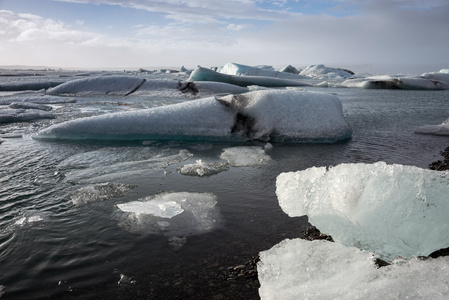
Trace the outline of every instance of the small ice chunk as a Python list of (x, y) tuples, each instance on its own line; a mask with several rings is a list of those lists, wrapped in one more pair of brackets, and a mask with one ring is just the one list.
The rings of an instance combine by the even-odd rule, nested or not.
[(101, 184), (91, 185), (84, 187), (78, 189), (71, 194), (71, 199), (74, 205), (78, 207), (85, 205), (92, 202), (99, 202), (115, 198), (121, 197), (127, 194), (129, 190), (130, 190), (136, 187), (136, 185), (129, 184), (115, 183), (103, 183)]
[(201, 160), (197, 160), (196, 163), (192, 164), (187, 164), (179, 168), (178, 167), (178, 172), (183, 175), (198, 176), (208, 176), (220, 173), (220, 172), (228, 170), (229, 166), (227, 163), (216, 162), (206, 163)]
[(418, 128), (414, 130), (414, 133), (426, 134), (437, 135), (445, 135), (445, 136), (449, 135), (449, 118), (438, 125), (425, 125)]
[(435, 251), (449, 246), (449, 225), (447, 221), (449, 186), (449, 172), (445, 171), (441, 172), (402, 165), (388, 165), (382, 161), (372, 164), (341, 164), (328, 169), (324, 167), (313, 167), (303, 171), (283, 173), (276, 178), (276, 193), (281, 207), (290, 217), (308, 215), (310, 223), (331, 236), (337, 241), (349, 246), (353, 246), (376, 253), (389, 262), (397, 256), (408, 258), (416, 256), (426, 256)]
[(222, 159), (228, 161), (231, 166), (239, 167), (250, 166), (258, 166), (263, 165), (267, 163), (271, 160), (270, 156), (266, 154), (264, 150), (260, 147), (256, 146), (243, 146), (239, 147), (226, 148), (223, 151), (220, 157)]
[(166, 228), (170, 226), (170, 222), (166, 221), (158, 221), (157, 224), (162, 228)]
[(181, 205), (174, 201), (166, 201), (163, 199), (155, 199), (157, 200), (145, 201), (135, 201), (122, 204), (117, 204), (117, 207), (124, 212), (133, 213), (137, 215), (142, 214), (147, 214), (160, 217), (167, 218), (171, 218), (179, 214), (180, 214), (185, 210), (181, 208)]
[(362, 251), (353, 247), (345, 247), (340, 244), (324, 241), (308, 241), (300, 239), (283, 241), (266, 251), (260, 252), (260, 261), (257, 266), (260, 285), (259, 294), (262, 300), (279, 299), (287, 300), (306, 299), (339, 299), (343, 300), (362, 299), (378, 300), (391, 299), (447, 299), (449, 295), (449, 279), (446, 272), (449, 267), (449, 257), (423, 260), (416, 258), (404, 261), (400, 264), (394, 264), (377, 269), (374, 265), (374, 257), (372, 253)]

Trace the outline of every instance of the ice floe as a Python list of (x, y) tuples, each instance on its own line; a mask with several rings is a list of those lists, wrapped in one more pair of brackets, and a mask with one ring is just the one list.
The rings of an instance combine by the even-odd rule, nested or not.
[(342, 86), (349, 87), (355, 87), (369, 89), (394, 89), (417, 90), (442, 90), (449, 89), (449, 82), (442, 81), (431, 78), (431, 76), (427, 77), (417, 76), (395, 76), (383, 75), (381, 76), (375, 76), (363, 78), (353, 79), (349, 79), (341, 83)]
[(39, 119), (51, 119), (55, 118), (55, 115), (49, 112), (44, 111), (36, 109), (0, 109), (0, 123), (5, 123), (22, 122), (33, 121)]
[[(219, 73), (231, 75), (244, 76), (256, 76), (271, 77), (283, 79), (289, 79), (296, 80), (305, 79), (308, 77), (303, 76), (299, 76), (298, 73), (281, 71), (274, 71), (261, 68), (255, 67), (239, 64), (229, 62), (217, 70)], [(291, 68), (287, 70), (293, 70), (291, 66)]]
[(196, 163), (191, 164), (187, 164), (179, 168), (178, 167), (178, 172), (183, 175), (196, 176), (202, 177), (203, 176), (208, 176), (220, 173), (220, 172), (225, 171), (229, 169), (229, 164), (222, 162), (203, 162), (201, 159), (196, 161)]
[(224, 148), (221, 154), (220, 158), (227, 161), (232, 166), (238, 167), (251, 166), (258, 166), (263, 165), (267, 163), (271, 160), (270, 156), (266, 154), (263, 148), (255, 146), (243, 146), (239, 147)]
[[(309, 84), (302, 82), (298, 80), (279, 78), (263, 76), (242, 76), (225, 74), (214, 71), (210, 69), (205, 68), (198, 66), (191, 74), (188, 81), (209, 81), (222, 82), (226, 83), (245, 87), (253, 85), (257, 85), (267, 87), (275, 87), (298, 86), (308, 86)], [(298, 79), (302, 79), (298, 75), (290, 74), (291, 75), (299, 77)]]
[(221, 224), (221, 215), (216, 205), (218, 200), (215, 195), (208, 193), (199, 193), (178, 192), (174, 193), (165, 193), (143, 198), (135, 201), (116, 205), (125, 215), (121, 217), (119, 224), (123, 229), (133, 233), (162, 233), (169, 236), (185, 236), (204, 233), (214, 229)]
[(407, 258), (418, 256), (426, 256), (435, 251), (449, 246), (449, 224), (446, 219), (449, 208), (449, 173), (423, 169), (417, 167), (400, 165), (389, 165), (383, 162), (371, 164), (341, 164), (331, 168), (315, 167), (302, 171), (279, 174), (276, 183), (276, 193), (281, 207), (290, 217), (308, 215), (309, 222), (344, 245), (357, 247), (378, 254), (381, 258), (389, 261), (399, 256)]
[(311, 65), (299, 73), (299, 74), (303, 76), (307, 76), (319, 79), (346, 79), (354, 76), (354, 72), (353, 72), (349, 70), (337, 68), (327, 67), (321, 64), (317, 65)]
[(414, 132), (417, 133), (423, 134), (440, 135), (449, 135), (449, 118), (437, 125), (424, 125), (415, 129)]
[(112, 198), (118, 198), (127, 195), (128, 191), (136, 187), (136, 185), (129, 184), (115, 183), (105, 183), (99, 184), (86, 186), (78, 189), (73, 192), (70, 197), (73, 203), (76, 207), (80, 207), (93, 202), (99, 202), (111, 199)]
[(48, 111), (52, 110), (52, 107), (50, 106), (36, 103), (28, 102), (14, 102), (10, 104), (9, 107), (13, 109), (35, 109), (39, 110)]
[(55, 125), (41, 131), (35, 138), (40, 139), (81, 139), (104, 140), (188, 139), (195, 140), (248, 140), (255, 139), (281, 141), (310, 142), (333, 142), (350, 139), (353, 132), (344, 118), (340, 100), (336, 96), (320, 93), (314, 93), (295, 90), (260, 90), (241, 94), (206, 98), (160, 107), (142, 110), (117, 113), (78, 119)]
[(260, 261), (257, 266), (260, 285), (259, 294), (262, 300), (281, 299), (285, 300), (308, 299), (371, 299), (375, 300), (392, 299), (445, 299), (449, 297), (449, 280), (447, 276), (447, 270), (449, 266), (449, 257), (423, 260), (416, 258), (407, 261), (403, 260), (381, 268), (375, 267), (372, 253), (362, 251), (353, 247), (345, 247), (340, 244), (326, 241), (308, 241), (299, 239), (285, 240), (270, 249), (260, 253)]

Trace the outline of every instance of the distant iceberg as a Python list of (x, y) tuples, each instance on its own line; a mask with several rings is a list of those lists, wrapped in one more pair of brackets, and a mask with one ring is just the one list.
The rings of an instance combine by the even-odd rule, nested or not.
[[(245, 87), (253, 85), (257, 85), (267, 87), (276, 87), (299, 86), (308, 86), (309, 84), (302, 82), (298, 80), (277, 78), (273, 77), (265, 76), (243, 76), (223, 74), (215, 71), (198, 66), (191, 74), (188, 81), (211, 81), (222, 82), (236, 85)], [(295, 75), (298, 79), (302, 79), (296, 75)]]
[(331, 236), (337, 241), (347, 246), (351, 246), (377, 253), (381, 258), (389, 261), (399, 256), (407, 258), (418, 256), (426, 256), (437, 250), (449, 247), (449, 224), (446, 219), (449, 208), (449, 172), (440, 172), (402, 165), (388, 165), (382, 162), (371, 164), (341, 164), (328, 169), (314, 167), (303, 171), (283, 173), (277, 177), (276, 192), (281, 207), (290, 217), (308, 215), (310, 223)]
[(299, 73), (299, 75), (311, 77), (319, 79), (346, 79), (354, 76), (354, 72), (344, 69), (327, 67), (321, 64), (317, 65), (311, 65)]
[(449, 74), (442, 72), (436, 72), (434, 73), (425, 73), (420, 76), (388, 76), (390, 75), (377, 76), (355, 79), (351, 79), (344, 81), (341, 85), (345, 87), (355, 87), (369, 89), (394, 89), (417, 90), (444, 90), (449, 89)]
[[(271, 77), (283, 79), (290, 79), (294, 80), (307, 79), (307, 77), (298, 75), (298, 73), (281, 71), (277, 71), (255, 67), (239, 64), (229, 62), (217, 70), (219, 73), (231, 75), (244, 76), (256, 76)], [(287, 70), (292, 70), (293, 67), (289, 66), (291, 68)]]
[(449, 135), (449, 118), (438, 125), (425, 125), (418, 128), (414, 130), (414, 133), (426, 134), (437, 135), (445, 135), (445, 136)]
[(166, 139), (194, 140), (231, 140), (244, 141), (253, 139), (279, 141), (308, 142), (333, 142), (350, 139), (353, 132), (343, 116), (342, 105), (338, 97), (328, 94), (307, 92), (295, 90), (260, 90), (242, 94), (205, 98), (171, 105), (136, 111), (131, 111), (78, 119), (55, 125), (41, 131), (35, 138), (40, 139), (67, 139), (120, 140)]

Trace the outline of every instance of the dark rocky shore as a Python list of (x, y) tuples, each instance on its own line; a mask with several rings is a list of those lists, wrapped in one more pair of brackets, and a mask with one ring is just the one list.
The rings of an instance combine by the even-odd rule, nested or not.
[(441, 153), (441, 154), (443, 157), (443, 161), (439, 160), (431, 163), (429, 164), (429, 168), (433, 170), (442, 171), (449, 170), (449, 147), (447, 147)]

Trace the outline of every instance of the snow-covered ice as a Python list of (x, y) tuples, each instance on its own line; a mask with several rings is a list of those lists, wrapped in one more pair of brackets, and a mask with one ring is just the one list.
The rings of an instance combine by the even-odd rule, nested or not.
[(449, 171), (441, 172), (402, 165), (389, 165), (383, 162), (378, 162), (373, 164), (341, 164), (331, 168), (321, 167), (313, 167), (303, 171), (282, 173), (276, 179), (276, 193), (281, 207), (290, 217), (308, 215), (309, 222), (344, 245), (353, 246), (376, 253), (384, 259), (389, 261), (398, 256), (408, 258), (416, 256), (426, 256), (439, 249), (449, 247), (449, 224), (446, 219), (449, 208)]
[[(298, 86), (308, 86), (309, 84), (302, 82), (298, 80), (279, 78), (263, 76), (242, 76), (225, 74), (214, 71), (210, 69), (205, 68), (198, 66), (191, 74), (188, 81), (211, 81), (222, 82), (236, 85), (245, 87), (253, 85), (257, 85), (267, 87), (275, 87)], [(296, 76), (298, 75), (290, 74)]]
[(260, 285), (259, 294), (262, 300), (281, 299), (285, 300), (308, 299), (339, 299), (343, 300), (364, 299), (376, 300), (393, 299), (447, 299), (449, 295), (449, 279), (446, 272), (449, 267), (449, 257), (442, 257), (435, 259), (421, 260), (417, 258), (392, 264), (381, 268), (376, 268), (374, 264), (374, 257), (372, 253), (362, 251), (354, 247), (346, 247), (339, 244), (326, 241), (308, 241), (300, 239), (287, 240), (281, 242), (270, 249), (260, 253), (260, 261), (257, 266)]
[(72, 202), (75, 206), (80, 207), (92, 202), (99, 202), (115, 198), (121, 197), (127, 194), (129, 190), (130, 190), (136, 187), (136, 185), (129, 184), (115, 183), (103, 183), (101, 184), (91, 185), (79, 188), (72, 193), (70, 197)]
[(165, 193), (147, 197), (134, 201), (117, 205), (121, 212), (126, 213), (120, 218), (119, 226), (128, 231), (134, 233), (162, 233), (169, 236), (185, 236), (204, 233), (214, 229), (221, 224), (221, 216), (217, 206), (217, 197), (209, 193), (198, 193), (177, 192), (173, 193)]
[(350, 139), (353, 132), (344, 118), (340, 100), (336, 96), (320, 93), (314, 93), (295, 90), (259, 90), (242, 94), (206, 98), (160, 107), (135, 111), (131, 111), (78, 119), (52, 126), (40, 132), (35, 138), (40, 139), (73, 139), (118, 140), (166, 139), (221, 140), (241, 140), (256, 139), (280, 141), (311, 142), (333, 142)]
[[(298, 75), (298, 73), (281, 71), (275, 71), (239, 64), (229, 62), (217, 70), (219, 73), (231, 75), (244, 76), (256, 76), (271, 77), (283, 79), (290, 79), (294, 80), (307, 79), (307, 77)], [(287, 70), (292, 70), (292, 66), (291, 68)]]
[(307, 76), (319, 79), (346, 79), (354, 76), (354, 72), (344, 69), (337, 68), (327, 67), (321, 64), (317, 64), (319, 65), (311, 65), (299, 73), (299, 74), (303, 76)]
[(259, 166), (268, 163), (271, 159), (269, 155), (267, 155), (263, 148), (255, 146), (241, 146), (237, 147), (225, 148), (220, 156), (220, 158), (227, 161), (232, 166), (238, 167), (253, 166)]
[(4, 123), (23, 122), (31, 121), (39, 119), (51, 119), (55, 118), (55, 115), (49, 112), (36, 109), (23, 109), (0, 109), (0, 123)]
[(414, 132), (417, 133), (423, 134), (442, 135), (449, 135), (449, 118), (437, 125), (424, 125), (415, 129)]
[(355, 87), (369, 89), (394, 89), (417, 90), (442, 90), (449, 89), (449, 82), (442, 81), (427, 77), (417, 76), (395, 76), (383, 75), (381, 76), (375, 76), (363, 78), (353, 79), (349, 79), (341, 83), (342, 86), (347, 87)]

